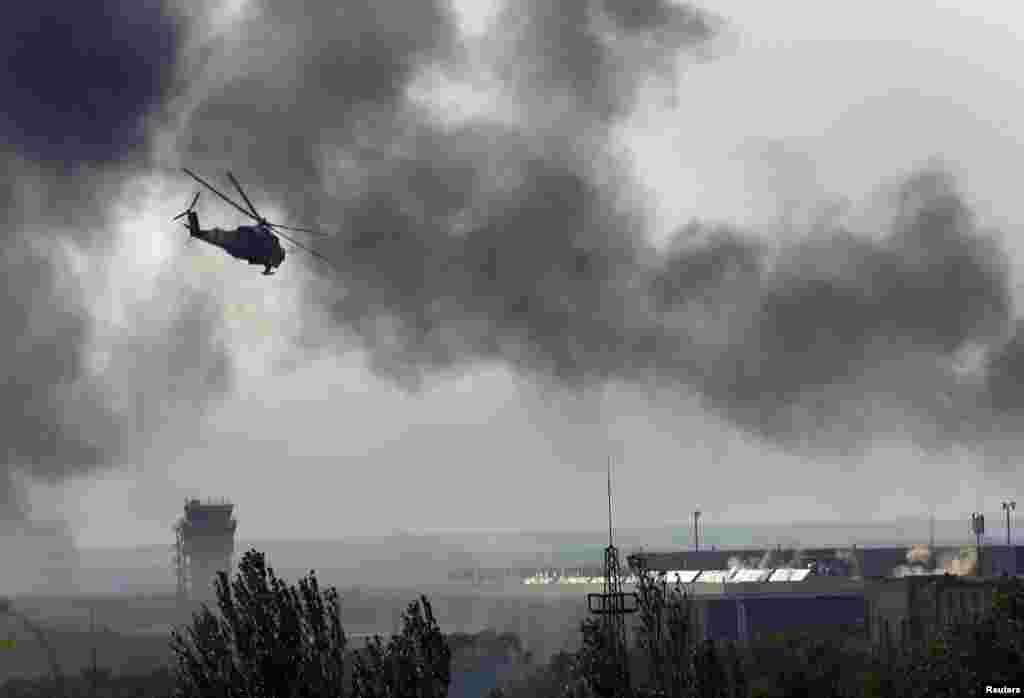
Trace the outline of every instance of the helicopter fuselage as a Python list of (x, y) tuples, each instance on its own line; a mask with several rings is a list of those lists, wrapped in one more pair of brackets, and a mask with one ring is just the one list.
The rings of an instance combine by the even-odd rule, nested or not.
[[(194, 227), (190, 224), (190, 233), (197, 238), (222, 249), (235, 258), (246, 261), (250, 264), (264, 266), (266, 274), (276, 268), (285, 260), (285, 251), (277, 236), (262, 225), (240, 226), (234, 229), (224, 229), (218, 228), (200, 229), (196, 215)], [(191, 223), (194, 213), (189, 216)]]

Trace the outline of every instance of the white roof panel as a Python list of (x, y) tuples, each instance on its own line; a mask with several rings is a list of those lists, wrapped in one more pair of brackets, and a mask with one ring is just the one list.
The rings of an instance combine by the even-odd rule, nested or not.
[(696, 581), (706, 583), (723, 583), (729, 580), (733, 573), (733, 570), (703, 570), (697, 578)]
[(766, 581), (772, 571), (768, 569), (739, 569), (729, 581), (733, 583), (754, 583)]
[(810, 569), (792, 568), (780, 568), (773, 571), (769, 581), (774, 582), (797, 582), (805, 580), (810, 573)]
[(687, 584), (692, 583), (700, 572), (695, 570), (670, 570), (665, 573), (665, 579), (669, 584), (680, 583)]

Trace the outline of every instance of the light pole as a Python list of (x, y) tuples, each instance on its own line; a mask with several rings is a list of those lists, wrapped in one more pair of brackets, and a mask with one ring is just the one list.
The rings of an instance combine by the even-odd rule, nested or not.
[(1006, 543), (1009, 548), (1011, 544), (1010, 523), (1011, 511), (1015, 510), (1016, 505), (1015, 501), (1006, 502), (1005, 500), (1002, 504), (1002, 508), (1006, 514)]
[(982, 569), (982, 538), (984, 534), (985, 527), (984, 520), (984, 515), (979, 513), (971, 513), (971, 527), (976, 539), (977, 567), (977, 576), (983, 576)]
[(693, 518), (694, 516), (694, 550), (699, 552), (699, 518), (701, 514), (699, 509), (694, 511)]

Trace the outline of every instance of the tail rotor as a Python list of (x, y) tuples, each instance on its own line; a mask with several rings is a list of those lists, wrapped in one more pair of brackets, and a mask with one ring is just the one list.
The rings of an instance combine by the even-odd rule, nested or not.
[(176, 221), (186, 216), (188, 217), (188, 223), (183, 224), (190, 232), (191, 237), (197, 235), (198, 231), (198, 215), (193, 211), (197, 201), (202, 191), (198, 191), (195, 195), (188, 206), (186, 210), (174, 217), (172, 220)]

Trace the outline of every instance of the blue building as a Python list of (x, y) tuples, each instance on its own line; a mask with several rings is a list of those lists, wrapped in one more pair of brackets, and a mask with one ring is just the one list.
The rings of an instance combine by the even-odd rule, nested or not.
[(700, 635), (707, 640), (746, 644), (759, 638), (779, 633), (807, 632), (812, 633), (830, 633), (842, 630), (867, 633), (867, 605), (863, 593), (791, 593), (746, 594), (727, 595), (695, 599), (695, 619)]

